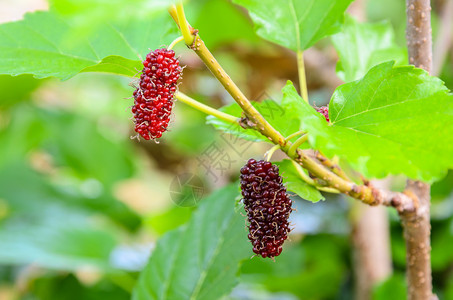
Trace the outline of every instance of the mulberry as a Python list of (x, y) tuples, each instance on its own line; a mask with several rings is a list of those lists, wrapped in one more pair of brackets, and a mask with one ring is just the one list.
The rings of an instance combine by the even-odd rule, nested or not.
[(324, 106), (320, 107), (315, 107), (316, 111), (324, 116), (327, 122), (330, 122), (328, 110), (328, 106)]
[(143, 62), (144, 67), (141, 73), (139, 85), (133, 94), (135, 100), (132, 109), (135, 121), (135, 131), (147, 140), (160, 138), (167, 129), (173, 105), (174, 94), (177, 87), (177, 82), (180, 77), (182, 70), (173, 50), (158, 49), (147, 54), (146, 58)]
[(288, 218), (292, 210), (292, 203), (286, 192), (286, 188), (282, 183), (282, 178), (279, 174), (278, 166), (274, 165), (270, 162), (261, 160), (250, 159), (240, 172), (241, 188), (244, 206), (247, 213), (249, 233), (248, 237), (252, 244), (254, 253), (260, 255), (264, 258), (268, 257), (272, 258), (281, 254), (282, 250), (282, 245), (286, 239), (290, 230), (289, 225)]

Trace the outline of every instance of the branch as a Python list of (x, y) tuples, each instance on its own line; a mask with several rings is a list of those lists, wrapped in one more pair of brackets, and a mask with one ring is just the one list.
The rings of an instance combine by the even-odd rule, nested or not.
[[(414, 210), (412, 198), (405, 194), (392, 192), (376, 188), (368, 184), (358, 185), (350, 180), (336, 174), (337, 173), (344, 175), (338, 171), (339, 167), (334, 167), (335, 172), (325, 166), (315, 158), (310, 157), (308, 154), (296, 147), (291, 148), (293, 144), (267, 122), (263, 116), (255, 109), (251, 103), (220, 65), (199, 36), (197, 30), (190, 29), (193, 36), (193, 43), (185, 44), (195, 52), (238, 104), (244, 112), (246, 117), (239, 122), (242, 127), (256, 130), (266, 137), (273, 143), (280, 146), (281, 150), (297, 163), (323, 182), (323, 186), (317, 185), (317, 188), (327, 188), (334, 189), (361, 201), (366, 204), (371, 205), (378, 205), (380, 204), (395, 207), (398, 211)], [(179, 24), (183, 22), (190, 28), (188, 21), (178, 18)], [(170, 13), (174, 15), (174, 11), (170, 10)], [(329, 165), (332, 164), (326, 159)]]
[(407, 23), (406, 34), (409, 58), (409, 62), (417, 67), (425, 70), (430, 73), (432, 68), (432, 40), (431, 36), (432, 32), (431, 25), (431, 9), (429, 0), (407, 0), (406, 3)]
[[(407, 184), (405, 193), (414, 198), (414, 211), (404, 210), (399, 212), (404, 230), (404, 237), (406, 241), (406, 254), (408, 289), (408, 300), (436, 299), (437, 298), (432, 292), (432, 284), (430, 248), (430, 185), (423, 183), (409, 180)], [(407, 21), (406, 36), (410, 63), (429, 72), (432, 70), (432, 64), (431, 9), (429, 0), (407, 0), (406, 5)]]

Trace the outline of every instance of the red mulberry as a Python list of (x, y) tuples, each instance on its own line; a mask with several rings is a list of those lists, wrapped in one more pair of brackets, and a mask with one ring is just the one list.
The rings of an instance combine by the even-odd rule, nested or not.
[(316, 111), (324, 116), (328, 123), (329, 122), (330, 122), (328, 110), (328, 106), (323, 106), (321, 107), (315, 107)]
[(146, 58), (143, 62), (144, 67), (141, 74), (139, 86), (133, 94), (135, 100), (132, 109), (135, 120), (135, 131), (147, 140), (160, 138), (167, 129), (173, 105), (173, 99), (177, 86), (177, 82), (182, 71), (174, 51), (163, 48), (164, 49), (158, 49), (147, 54)]
[(248, 237), (253, 245), (253, 252), (259, 256), (272, 258), (279, 255), (282, 251), (282, 245), (287, 238), (287, 234), (290, 232), (288, 218), (292, 210), (292, 203), (286, 192), (286, 188), (282, 183), (282, 178), (279, 174), (278, 166), (266, 161), (257, 161), (251, 158), (241, 170), (241, 187), (244, 205), (245, 209), (247, 213), (249, 233)]

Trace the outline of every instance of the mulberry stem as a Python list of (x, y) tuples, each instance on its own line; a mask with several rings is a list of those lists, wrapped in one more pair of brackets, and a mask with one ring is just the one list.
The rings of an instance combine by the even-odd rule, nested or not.
[(183, 93), (178, 91), (174, 94), (175, 98), (196, 109), (209, 115), (215, 116), (219, 119), (223, 120), (230, 123), (237, 123), (238, 125), (238, 118), (220, 111), (204, 104), (188, 96)]
[(295, 141), (288, 150), (288, 156), (293, 156), (296, 154), (296, 150), (304, 143), (308, 140), (308, 135), (306, 134), (304, 134)]

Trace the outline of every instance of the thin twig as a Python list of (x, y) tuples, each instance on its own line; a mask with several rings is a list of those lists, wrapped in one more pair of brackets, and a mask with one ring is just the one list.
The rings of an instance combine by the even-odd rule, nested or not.
[(239, 126), (239, 120), (238, 118), (213, 108), (202, 103), (190, 97), (179, 91), (178, 90), (175, 94), (175, 98), (194, 108), (207, 114), (210, 115), (217, 117), (217, 118), (225, 121), (231, 123), (237, 123)]
[[(326, 187), (330, 187), (359, 200), (366, 204), (373, 205), (384, 204), (382, 205), (397, 206), (389, 199), (385, 198), (387, 192), (365, 185), (358, 185), (351, 181), (342, 178), (299, 149), (296, 150), (294, 154), (288, 152), (292, 145), (282, 134), (270, 125), (265, 119), (256, 109), (223, 69), (205, 45), (195, 29), (190, 31), (194, 38), (193, 43), (186, 44), (195, 52), (238, 104), (245, 114), (245, 118), (241, 122), (242, 127), (256, 130), (276, 145), (280, 145), (281, 150), (316, 177), (324, 182)], [(405, 195), (400, 193), (397, 197), (401, 199), (401, 203), (410, 202), (410, 198)], [(180, 26), (182, 22), (191, 28), (187, 20), (182, 20), (178, 14)]]

